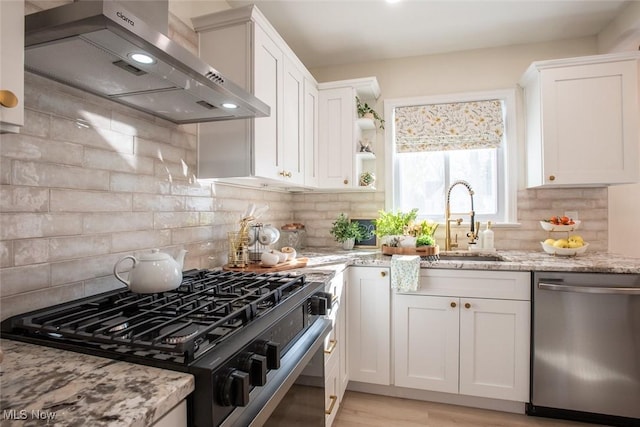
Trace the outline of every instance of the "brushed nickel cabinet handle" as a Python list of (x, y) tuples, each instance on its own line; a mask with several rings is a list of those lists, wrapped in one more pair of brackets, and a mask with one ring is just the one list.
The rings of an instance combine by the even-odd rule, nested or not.
[(12, 92), (8, 90), (0, 90), (0, 105), (7, 108), (13, 108), (17, 106), (18, 104), (18, 99), (16, 95)]
[(348, 179), (344, 179), (343, 183), (346, 185), (350, 182), (349, 181)]

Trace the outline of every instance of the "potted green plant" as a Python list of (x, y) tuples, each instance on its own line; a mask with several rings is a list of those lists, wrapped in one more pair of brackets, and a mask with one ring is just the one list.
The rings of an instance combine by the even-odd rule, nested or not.
[(380, 129), (384, 129), (384, 119), (370, 106), (366, 102), (362, 102), (359, 97), (356, 96), (356, 102), (358, 117), (361, 118), (366, 117), (378, 122)]
[(364, 240), (370, 237), (368, 232), (364, 226), (357, 222), (351, 222), (344, 213), (340, 213), (337, 219), (333, 222), (330, 233), (338, 243), (342, 243), (344, 249), (348, 250), (353, 249), (355, 242)]
[(409, 226), (416, 220), (418, 208), (414, 208), (410, 212), (406, 213), (399, 211), (395, 213), (381, 210), (379, 212), (379, 217), (374, 220), (376, 228), (376, 235), (381, 238), (382, 245), (397, 247), (403, 239), (403, 236), (408, 235), (407, 231)]

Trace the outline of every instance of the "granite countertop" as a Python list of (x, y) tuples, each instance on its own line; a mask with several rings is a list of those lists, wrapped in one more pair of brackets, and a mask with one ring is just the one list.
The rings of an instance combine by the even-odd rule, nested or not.
[[(455, 260), (421, 261), (421, 268), (489, 270), (520, 271), (550, 271), (606, 273), (640, 274), (640, 258), (627, 257), (615, 254), (599, 252), (587, 252), (581, 255), (570, 257), (549, 255), (541, 251), (503, 251), (499, 250), (488, 255), (499, 257), (501, 261), (479, 261), (474, 259), (478, 255), (487, 254), (462, 251), (441, 252), (442, 255), (452, 255), (469, 259)], [(314, 270), (338, 266), (354, 265), (359, 266), (379, 266), (386, 267), (390, 266), (391, 256), (382, 254), (379, 250), (359, 250), (347, 251), (337, 248), (311, 248), (300, 255), (309, 258), (307, 267), (312, 275)]]
[[(188, 396), (194, 389), (193, 375), (40, 346), (9, 340), (1, 340), (0, 345), (5, 358), (0, 365), (1, 396), (0, 405), (2, 426), (66, 426), (119, 427), (150, 426)], [(23, 419), (16, 419), (22, 415)]]

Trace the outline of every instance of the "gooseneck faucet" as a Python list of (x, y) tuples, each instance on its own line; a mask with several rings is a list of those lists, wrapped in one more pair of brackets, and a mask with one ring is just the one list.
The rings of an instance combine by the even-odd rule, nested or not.
[[(455, 219), (451, 219), (450, 200), (452, 189), (457, 185), (462, 185), (466, 187), (469, 193), (471, 202), (470, 221), (470, 231), (466, 234), (469, 239), (469, 244), (473, 245), (478, 237), (478, 230), (476, 228), (473, 196), (474, 192), (469, 183), (463, 180), (460, 180), (452, 183), (447, 192), (445, 214), (445, 251), (450, 251), (453, 247), (458, 247), (457, 238), (455, 242), (451, 242), (451, 222), (456, 222), (458, 226), (463, 222), (462, 218)], [(455, 215), (464, 215), (455, 213)]]

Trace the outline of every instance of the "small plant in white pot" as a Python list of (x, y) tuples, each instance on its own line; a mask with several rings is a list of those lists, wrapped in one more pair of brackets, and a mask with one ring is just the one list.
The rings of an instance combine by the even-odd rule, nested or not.
[[(407, 244), (405, 236), (408, 236), (407, 231), (408, 227), (416, 220), (418, 208), (414, 208), (410, 212), (406, 213), (399, 211), (396, 213), (393, 212), (379, 211), (379, 217), (375, 219), (376, 235), (380, 238), (383, 245), (394, 247), (402, 246)], [(415, 246), (415, 238), (407, 240), (413, 240), (413, 246)]]
[(357, 222), (351, 222), (347, 216), (341, 212), (337, 219), (333, 223), (330, 233), (336, 241), (342, 244), (344, 249), (349, 250), (353, 249), (354, 246), (357, 241), (361, 241), (371, 237), (364, 226)]

